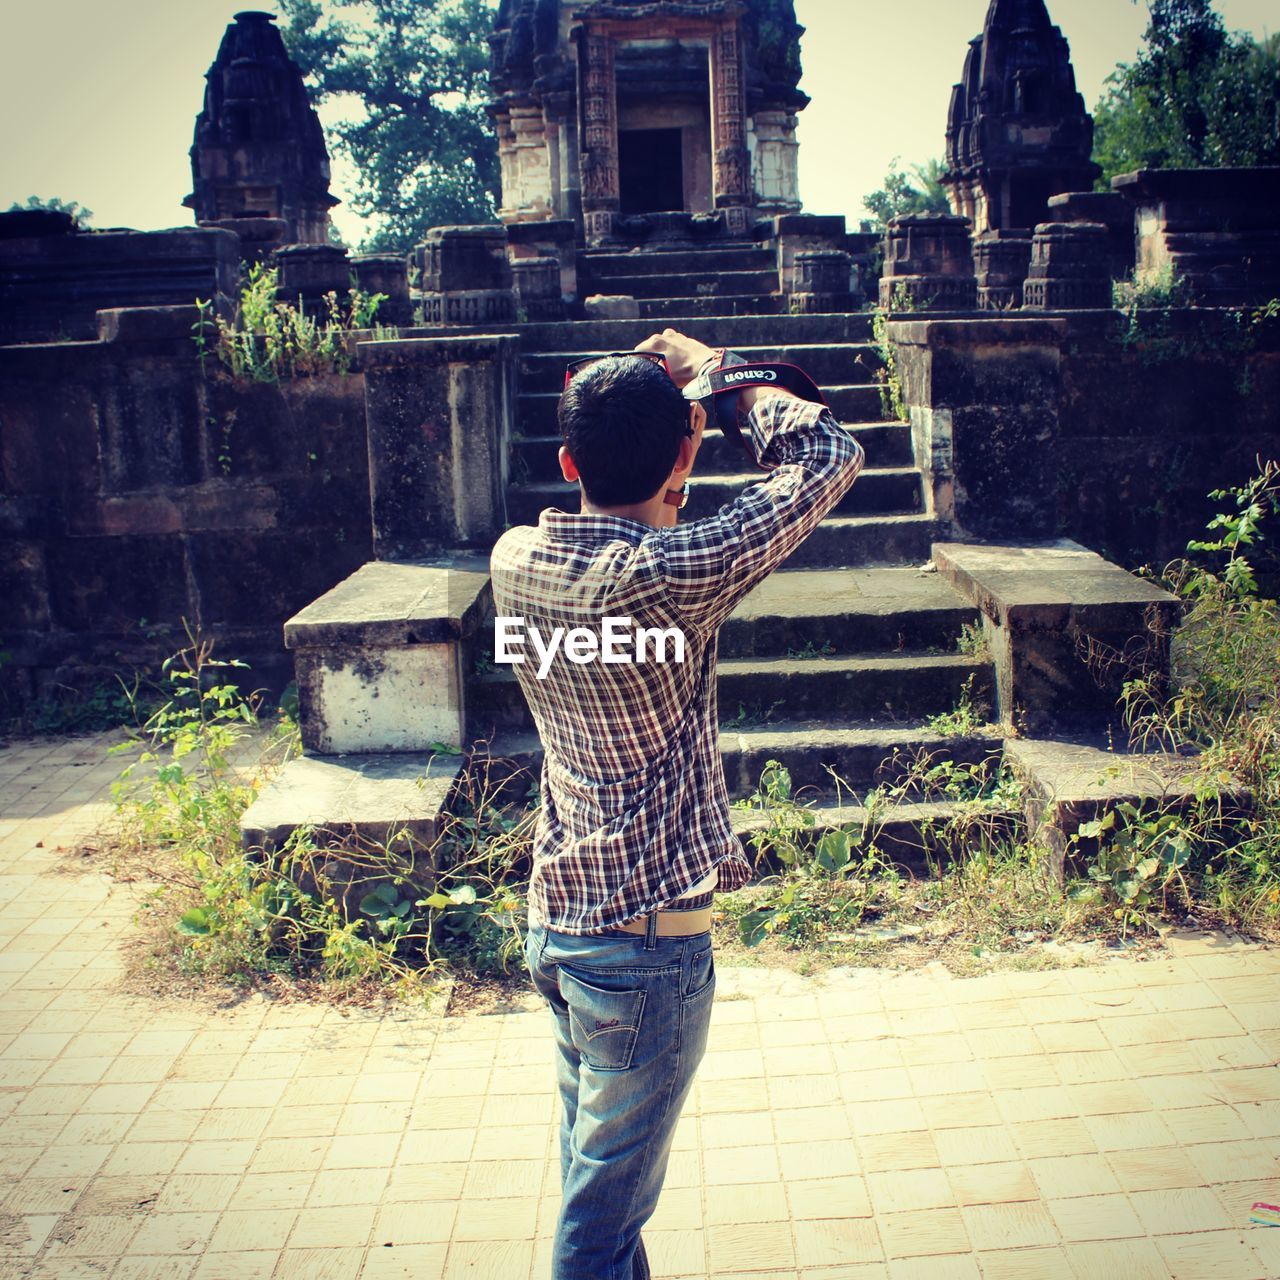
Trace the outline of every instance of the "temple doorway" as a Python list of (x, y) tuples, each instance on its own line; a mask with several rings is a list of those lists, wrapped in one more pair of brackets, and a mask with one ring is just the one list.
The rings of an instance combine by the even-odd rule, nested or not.
[(619, 167), (621, 211), (623, 215), (682, 210), (686, 207), (684, 176), (682, 130), (677, 128), (623, 130), (619, 135)]

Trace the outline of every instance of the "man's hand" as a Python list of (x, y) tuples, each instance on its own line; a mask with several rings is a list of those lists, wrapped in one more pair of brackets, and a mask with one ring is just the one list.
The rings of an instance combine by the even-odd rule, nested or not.
[(671, 378), (678, 387), (682, 388), (693, 380), (702, 367), (714, 354), (714, 350), (703, 343), (680, 333), (668, 327), (663, 333), (653, 335), (637, 345), (636, 350), (659, 353), (665, 357)]

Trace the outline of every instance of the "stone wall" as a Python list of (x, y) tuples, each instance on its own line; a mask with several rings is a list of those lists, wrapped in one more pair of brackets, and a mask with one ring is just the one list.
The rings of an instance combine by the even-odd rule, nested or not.
[(12, 704), (53, 683), (84, 683), (111, 669), (153, 662), (179, 645), (184, 617), (218, 640), (221, 655), (251, 661), (255, 680), (280, 688), (290, 676), (280, 637), (283, 621), (371, 557), (371, 532), (363, 376), (358, 372), (260, 384), (234, 381), (214, 364), (203, 374), (189, 333), (193, 308), (104, 312), (104, 340), (0, 348), (0, 645), (8, 657), (0, 669), (0, 701)]
[(1213, 489), (1244, 483), (1255, 471), (1255, 459), (1280, 457), (1280, 421), (1273, 410), (1280, 396), (1280, 321), (1250, 322), (1247, 313), (1187, 310), (1151, 313), (1132, 330), (1128, 318), (1111, 311), (1039, 317), (894, 322), (891, 329), (920, 459), (932, 460), (934, 507), (967, 535), (1000, 539), (1071, 538), (1126, 566), (1159, 565), (1180, 555), (1219, 505), (1206, 496)]

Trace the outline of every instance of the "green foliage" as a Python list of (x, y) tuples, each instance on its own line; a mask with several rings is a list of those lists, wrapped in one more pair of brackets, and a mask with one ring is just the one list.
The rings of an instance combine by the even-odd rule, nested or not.
[(1113, 282), (1113, 305), (1119, 310), (1128, 312), (1155, 309), (1167, 309), (1191, 306), (1192, 296), (1186, 280), (1177, 274), (1171, 264), (1155, 271), (1136, 271), (1127, 278)]
[(8, 207), (10, 212), (29, 210), (33, 211), (42, 210), (65, 213), (72, 217), (77, 228), (84, 229), (88, 227), (94, 215), (92, 211), (82, 206), (76, 201), (65, 201), (58, 197), (43, 198), (32, 194), (24, 203), (16, 201)]
[(492, 0), (281, 0), (281, 31), (291, 57), (300, 65), (319, 102), (331, 102), (343, 109), (342, 117), (328, 128), (332, 147), (352, 164), (358, 177), (353, 209), (377, 228), (361, 247), (366, 250), (407, 252), (431, 226), (494, 220), (499, 173), (495, 132), (486, 112), (488, 53), (485, 37), (492, 28)]
[[(1232, 923), (1257, 924), (1280, 921), (1280, 680), (1280, 607), (1261, 593), (1251, 557), (1265, 541), (1265, 524), (1280, 511), (1280, 465), (1271, 459), (1247, 484), (1210, 495), (1230, 505), (1209, 522), (1209, 537), (1190, 543), (1189, 550), (1201, 559), (1178, 561), (1165, 572), (1165, 585), (1184, 599), (1186, 612), (1172, 639), (1172, 680), (1167, 683), (1157, 671), (1126, 683), (1122, 703), (1136, 742), (1180, 753), (1199, 753), (1190, 800), (1141, 811), (1121, 805), (1115, 814), (1081, 830), (1081, 839), (1100, 841), (1082, 890), (1106, 901), (1126, 928), (1152, 926), (1157, 911), (1169, 912), (1171, 895), (1180, 907), (1213, 910)], [(1246, 813), (1224, 814), (1223, 791), (1241, 792), (1251, 799)]]
[[(874, 372), (880, 398), (882, 419), (890, 421), (901, 422), (908, 419), (904, 390), (898, 368), (896, 350), (889, 338), (888, 331), (890, 312), (877, 307), (873, 321), (873, 340), (880, 358), (880, 365)], [(902, 293), (895, 301), (894, 310), (910, 310), (909, 300)]]
[(1100, 189), (1109, 189), (1110, 178), (1134, 169), (1275, 164), (1280, 162), (1280, 139), (1276, 126), (1280, 104), (1280, 41), (1275, 35), (1258, 42), (1247, 35), (1229, 33), (1211, 0), (1149, 0), (1150, 18), (1142, 49), (1133, 63), (1121, 65), (1108, 80), (1108, 89), (1096, 109), (1094, 159), (1103, 167)]
[(777, 865), (781, 872), (732, 897), (726, 907), (736, 923), (740, 941), (753, 948), (771, 937), (787, 947), (838, 945), (849, 939), (847, 933), (891, 908), (903, 896), (905, 880), (885, 854), (884, 830), (903, 804), (915, 801), (946, 801), (951, 807), (948, 815), (921, 829), (920, 857), (931, 862), (935, 849), (966, 849), (972, 857), (1005, 858), (1009, 838), (1000, 830), (999, 815), (1021, 806), (1021, 789), (1009, 772), (993, 760), (967, 764), (924, 753), (894, 759), (898, 780), (874, 787), (854, 810), (844, 808), (843, 797), (854, 798), (844, 780), (832, 774), (840, 804), (837, 815), (849, 814), (849, 820), (823, 823), (812, 804), (794, 794), (790, 772), (777, 761), (768, 761), (753, 795), (735, 807), (749, 817), (745, 839), (758, 864)]
[[(338, 984), (374, 981), (420, 995), (446, 964), (484, 973), (504, 972), (516, 963), (521, 948), (522, 890), (531, 820), (527, 806), (503, 800), (504, 788), (481, 767), (466, 774), (442, 829), (428, 845), (398, 829), (376, 844), (345, 834), (298, 828), (281, 848), (243, 849), (239, 818), (265, 779), (297, 746), (296, 726), (286, 717), (264, 744), (257, 697), (245, 697), (227, 677), (244, 664), (214, 660), (210, 643), (192, 635), (189, 644), (163, 666), (168, 699), (116, 750), (134, 756), (115, 786), (118, 854), (144, 867), (143, 876), (156, 883), (148, 908), (165, 926), (158, 964), (171, 952), (180, 973), (243, 984), (269, 977), (314, 977)], [(457, 748), (441, 746), (440, 756), (458, 755)]]
[[(308, 316), (302, 306), (278, 300), (278, 269), (254, 262), (248, 269), (232, 319), (216, 314), (212, 302), (197, 299), (198, 317), (192, 331), (202, 369), (212, 355), (237, 379), (269, 383), (292, 377), (348, 372), (352, 363), (348, 334), (370, 327), (386, 294), (368, 295), (353, 287), (344, 306), (333, 291), (326, 296), (324, 317)], [(227, 472), (230, 460), (219, 459)]]
[(932, 716), (926, 722), (930, 731), (941, 736), (954, 737), (970, 736), (981, 732), (986, 728), (989, 708), (974, 694), (974, 676), (970, 675), (963, 684), (957, 703), (950, 711)]
[(908, 214), (931, 212), (948, 213), (950, 209), (945, 188), (942, 183), (945, 162), (935, 158), (922, 165), (912, 166), (909, 171), (901, 171), (899, 158), (894, 157), (881, 188), (864, 198), (864, 205), (874, 218), (873, 229), (883, 230), (893, 218)]

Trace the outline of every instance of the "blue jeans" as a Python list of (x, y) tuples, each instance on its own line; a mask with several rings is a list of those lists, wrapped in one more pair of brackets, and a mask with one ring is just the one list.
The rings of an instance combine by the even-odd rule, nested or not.
[(620, 932), (577, 937), (534, 926), (527, 937), (526, 954), (534, 984), (551, 1006), (557, 1052), (557, 1080), (562, 1101), (561, 1162), (563, 1200), (554, 1243), (553, 1280), (631, 1280), (648, 1274), (639, 1232), (655, 1209), (662, 1187), (675, 1128), (706, 1046), (715, 982), (710, 933), (680, 938), (652, 938)]

